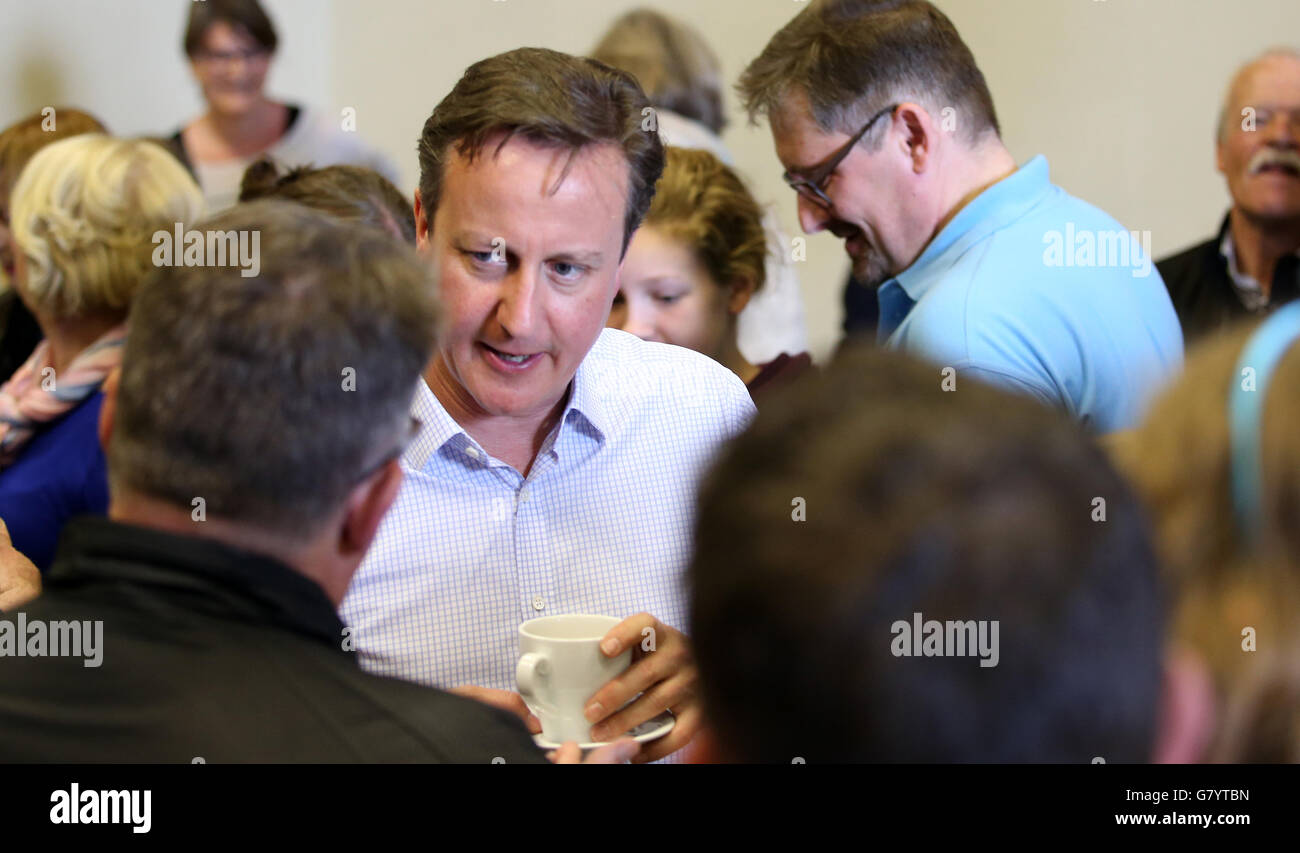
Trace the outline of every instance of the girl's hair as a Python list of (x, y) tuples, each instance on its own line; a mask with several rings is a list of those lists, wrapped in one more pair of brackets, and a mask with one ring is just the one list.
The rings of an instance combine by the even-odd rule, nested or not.
[(736, 174), (712, 154), (703, 150), (668, 147), (665, 170), (658, 183), (645, 223), (690, 246), (715, 282), (724, 288), (739, 279), (751, 281), (757, 291), (764, 283), (767, 246), (762, 210)]

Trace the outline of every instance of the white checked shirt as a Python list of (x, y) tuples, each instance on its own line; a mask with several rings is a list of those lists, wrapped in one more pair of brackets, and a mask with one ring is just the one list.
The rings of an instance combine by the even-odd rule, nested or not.
[(534, 617), (580, 612), (625, 617), (644, 610), (685, 632), (688, 609), (682, 576), (691, 552), (697, 483), (725, 441), (742, 431), (755, 411), (745, 387), (735, 374), (711, 359), (687, 349), (643, 341), (621, 331), (605, 329), (576, 371), (567, 408), (543, 445), (527, 478), (488, 454), (448, 414), (423, 381), (419, 383), (411, 412), (424, 426), (403, 457), (404, 483), (340, 609), (363, 666), (371, 671), (443, 688), (465, 685), (514, 690), (519, 624)]

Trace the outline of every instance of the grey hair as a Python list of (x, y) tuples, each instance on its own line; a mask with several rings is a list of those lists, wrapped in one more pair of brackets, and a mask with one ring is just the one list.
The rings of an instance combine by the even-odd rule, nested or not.
[(1233, 106), (1232, 102), (1241, 78), (1249, 69), (1266, 60), (1273, 58), (1289, 58), (1300, 62), (1300, 50), (1287, 46), (1277, 46), (1267, 50), (1240, 66), (1233, 75), (1230, 81), (1221, 104), (1216, 129), (1216, 141), (1220, 143), (1225, 142), (1228, 136), (1229, 114)]

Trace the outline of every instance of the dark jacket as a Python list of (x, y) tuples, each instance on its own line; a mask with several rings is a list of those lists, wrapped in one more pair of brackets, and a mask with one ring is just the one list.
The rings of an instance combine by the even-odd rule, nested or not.
[[(29, 640), (26, 658), (5, 645), (5, 625), (0, 621), (0, 762), (370, 762), (542, 763), (546, 760), (519, 720), (506, 713), (448, 693), (364, 672), (351, 652), (337, 611), (317, 584), (278, 562), (207, 541), (87, 517), (68, 524), (42, 596), (22, 611)], [(53, 638), (55, 620), (83, 622), (83, 637), (93, 636), (93, 622), (103, 622), (100, 645), (63, 657), (33, 657), (34, 622), (45, 623), (44, 636)], [(9, 613), (9, 640), (16, 635), (20, 614)]]
[[(1221, 245), (1230, 219), (1226, 216), (1217, 237), (1159, 261), (1157, 268), (1168, 289), (1183, 330), (1185, 343), (1189, 345), (1198, 338), (1252, 315), (1242, 303), (1235, 289), (1229, 272), (1227, 258), (1221, 253)], [(1300, 260), (1293, 256), (1285, 256), (1278, 261), (1270, 291), (1270, 310), (1297, 297), (1300, 274)]]

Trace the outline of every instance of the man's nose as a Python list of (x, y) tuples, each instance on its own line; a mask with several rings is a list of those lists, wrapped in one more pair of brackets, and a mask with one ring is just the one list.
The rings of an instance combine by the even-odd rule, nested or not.
[(503, 283), (500, 300), (497, 309), (497, 320), (509, 336), (515, 338), (526, 337), (532, 330), (535, 314), (535, 304), (537, 293), (536, 273), (521, 263), (513, 273), (508, 273)]
[(830, 211), (805, 196), (801, 194), (797, 196), (798, 200), (797, 214), (803, 231), (808, 234), (814, 234), (824, 229), (831, 219)]

